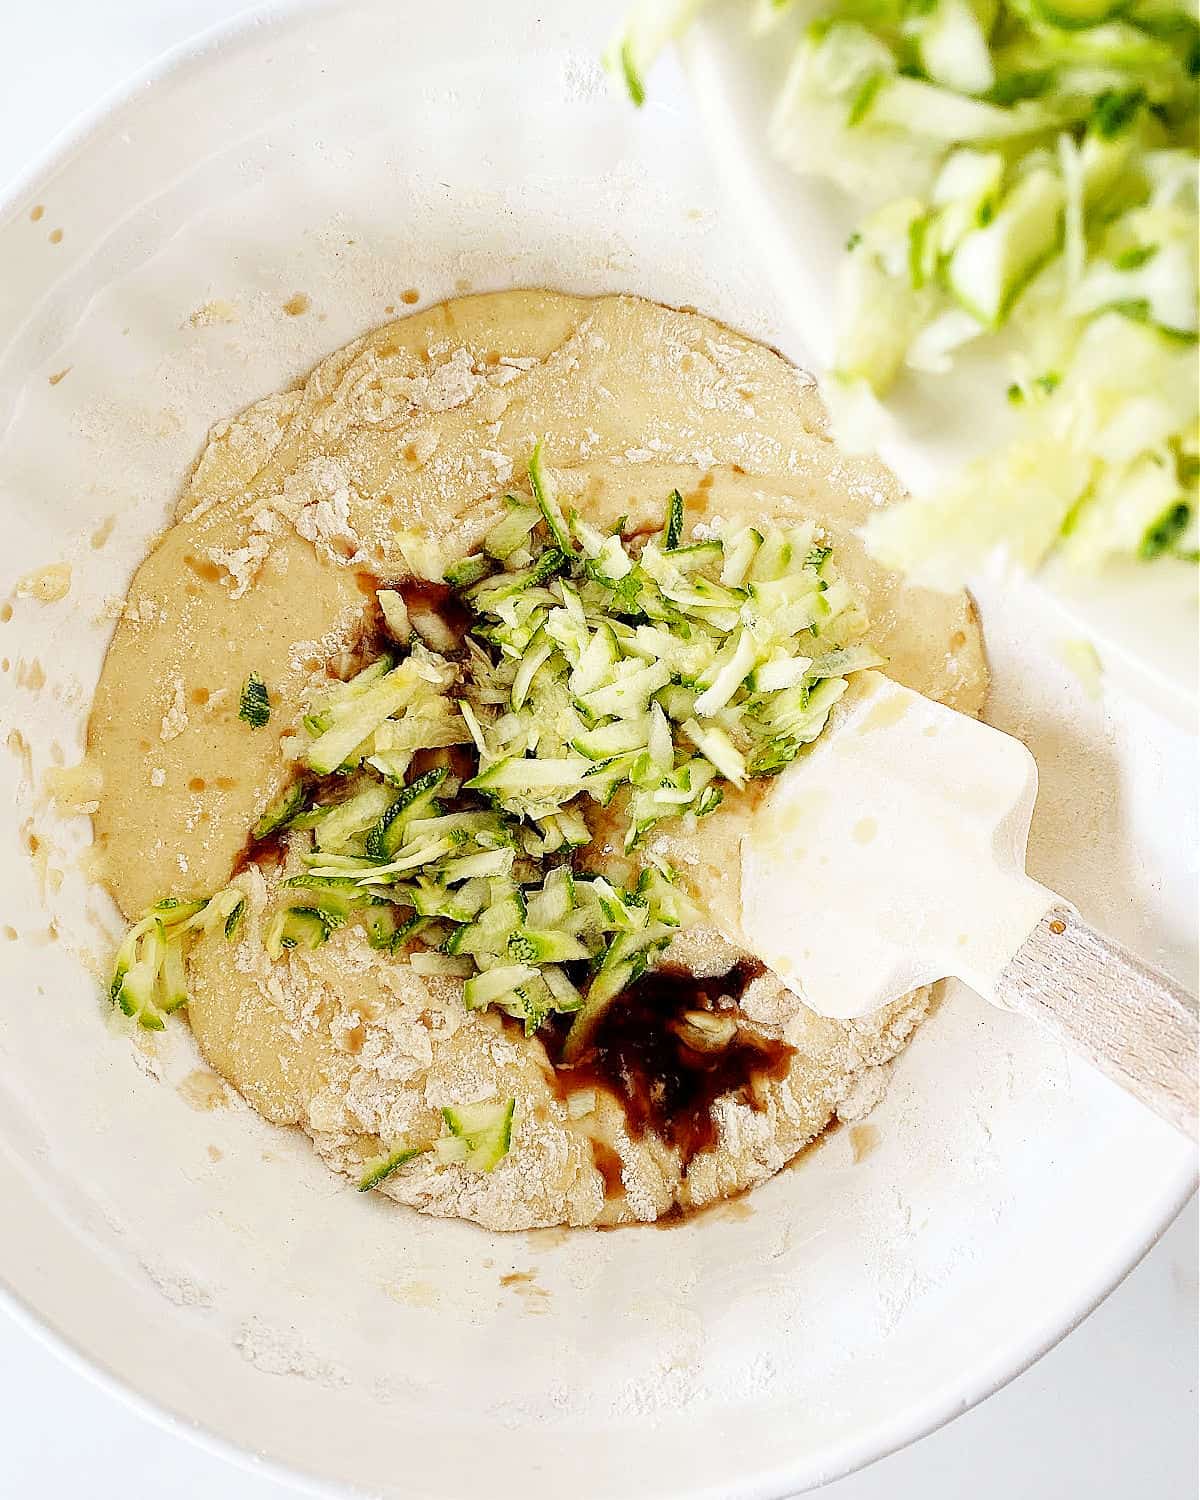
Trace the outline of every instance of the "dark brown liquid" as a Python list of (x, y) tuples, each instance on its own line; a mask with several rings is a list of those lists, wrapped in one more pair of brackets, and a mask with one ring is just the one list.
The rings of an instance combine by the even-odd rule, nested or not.
[(410, 612), (434, 612), (455, 637), (459, 650), (473, 620), (472, 613), (448, 584), (413, 578), (403, 581), (395, 586)]
[(623, 1173), (623, 1164), (618, 1153), (602, 1141), (592, 1139), (593, 1162), (603, 1179), (606, 1199), (618, 1196), (624, 1192)]
[(366, 608), (363, 630), (356, 644), (356, 655), (366, 663), (374, 656), (395, 650), (395, 643), (386, 628), (377, 599), (378, 590), (392, 590), (400, 594), (407, 608), (416, 612), (435, 612), (454, 637), (460, 650), (473, 620), (471, 612), (450, 585), (429, 580), (410, 578), (400, 581), (385, 581), (365, 570), (355, 573), (355, 582), (360, 590), (370, 601)]
[(344, 652), (335, 669), (330, 663), (316, 663), (318, 671), (322, 665), (342, 680), (347, 680), (382, 655), (396, 653), (396, 644), (387, 629), (377, 596), (380, 589), (399, 589), (398, 585), (383, 581), (370, 572), (358, 571), (354, 575), (354, 581), (366, 600), (360, 626), (354, 633), (348, 651)]
[(684, 1207), (677, 1202), (647, 1226), (657, 1230), (671, 1230), (692, 1224), (698, 1219), (744, 1222), (754, 1217), (754, 1211), (748, 1196), (749, 1188), (730, 1197), (719, 1198), (700, 1207)]
[(231, 879), (240, 874), (251, 864), (255, 864), (265, 871), (282, 867), (287, 855), (286, 830), (279, 830), (256, 840), (251, 833), (233, 861)]
[(749, 982), (765, 970), (753, 959), (739, 963), (723, 977), (700, 979), (683, 970), (666, 967), (650, 971), (611, 1003), (598, 1025), (593, 1043), (578, 1063), (567, 1067), (560, 1060), (569, 1018), (553, 1018), (539, 1031), (564, 1091), (590, 1086), (604, 1088), (621, 1102), (631, 1134), (638, 1138), (651, 1130), (679, 1150), (684, 1166), (698, 1153), (716, 1144), (717, 1132), (711, 1106), (726, 1095), (759, 1109), (758, 1084), (786, 1076), (795, 1049), (780, 1040), (762, 1036), (742, 1024), (725, 1047), (697, 1051), (676, 1030), (688, 1010), (737, 1015), (737, 1005)]

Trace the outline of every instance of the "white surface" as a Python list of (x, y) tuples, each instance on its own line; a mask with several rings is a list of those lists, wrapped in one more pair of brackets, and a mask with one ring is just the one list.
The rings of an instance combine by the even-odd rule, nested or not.
[[(774, 159), (768, 144), (768, 121), (788, 63), (792, 37), (802, 29), (807, 13), (803, 8), (760, 36), (748, 35), (751, 7), (742, 0), (722, 0), (694, 26), (684, 45), (688, 77), (713, 157), (755, 243), (765, 275), (796, 327), (802, 328), (819, 370), (828, 370), (834, 358), (834, 288), (847, 237), (860, 218), (852, 203), (827, 182), (801, 178)], [(1152, 572), (1134, 563), (1111, 567), (1099, 580), (1052, 565), (1043, 575), (1058, 634), (1091, 639), (1108, 673), (1191, 729), (1197, 724), (1196, 572), (1191, 565), (1166, 561)], [(1011, 376), (985, 339), (958, 352), (952, 377), (905, 372), (887, 399), (879, 451), (913, 492), (932, 491), (946, 471), (1003, 444), (1020, 415), (1001, 395)], [(959, 420), (963, 409), (973, 411), (970, 424)]]
[[(102, 87), (111, 80), (99, 72), (107, 61), (122, 73), (172, 38), (162, 31), (172, 8), (161, 4), (154, 8), (153, 22), (139, 28), (135, 9), (107, 8), (102, 18), (93, 17), (91, 11), (80, 6), (77, 16), (62, 6), (49, 13), (23, 13), (20, 21), (29, 59), (47, 59), (39, 81), (31, 62), (23, 68), (16, 87), (7, 90), (5, 108), (14, 118), (3, 118), (5, 129), (0, 150), (22, 158), (37, 145), (37, 136), (44, 133), (50, 119), (47, 100), (55, 98), (55, 87), (59, 88), (59, 119), (74, 105), (83, 106), (89, 77)], [(16, 1421), (20, 1392), (4, 1407), (6, 1435), (10, 1424), (24, 1433), (36, 1432), (35, 1419), (40, 1412), (45, 1418), (43, 1450), (26, 1450), (20, 1442), (6, 1441), (3, 1461), (17, 1463), (30, 1451), (38, 1455), (3, 1486), (27, 1493), (52, 1495), (57, 1492), (49, 1486), (51, 1459), (68, 1451), (62, 1437), (62, 1431), (88, 1433), (87, 1410), (102, 1410), (98, 1398), (90, 1397), (78, 1409), (78, 1421), (70, 1420), (76, 1413), (63, 1409), (73, 1382), (64, 1374), (59, 1396), (47, 1395), (31, 1383), (25, 1389), (34, 1396), (28, 1421)], [(1104, 1360), (1103, 1365), (1089, 1364), (1093, 1375), (1101, 1368), (1107, 1378), (1100, 1383), (1102, 1393), (1109, 1390), (1119, 1394), (1099, 1428), (1106, 1435), (1143, 1431), (1131, 1410), (1131, 1394), (1158, 1387), (1173, 1394), (1180, 1390), (1178, 1371), (1191, 1365), (1191, 1334), (1155, 1378), (1147, 1376), (1145, 1367), (1125, 1354), (1120, 1362), (1093, 1351), (1088, 1361)], [(171, 1473), (162, 1470), (158, 1483), (152, 1483), (145, 1464), (146, 1453), (156, 1444), (167, 1445), (167, 1438), (157, 1434), (143, 1440), (129, 1451), (129, 1468), (125, 1471), (126, 1493), (162, 1491), (186, 1496), (187, 1475), (198, 1482), (195, 1493), (218, 1486), (227, 1494), (234, 1494), (233, 1481), (216, 1477), (216, 1461), (177, 1447), (179, 1469)], [(1079, 1448), (1065, 1448), (1058, 1479), (1048, 1467), (1038, 1473), (1038, 1485), (1045, 1474), (1047, 1487), (1031, 1489), (1028, 1462), (1009, 1472), (1014, 1491), (1049, 1495), (1083, 1493), (1104, 1495), (1104, 1477), (1113, 1482), (1112, 1495), (1134, 1493), (1142, 1486), (1145, 1470), (1131, 1466), (1121, 1478), (1117, 1451), (1110, 1454), (1108, 1463), (1095, 1465), (1101, 1472), (1081, 1490), (1073, 1488), (1085, 1459)], [(1155, 1487), (1158, 1493), (1185, 1500), (1188, 1490), (1192, 1446), (1186, 1417), (1165, 1398), (1160, 1405), (1173, 1414), (1156, 1440)], [(108, 1475), (107, 1442), (120, 1425), (106, 1415), (92, 1430), (92, 1444), (81, 1446), (79, 1464), (66, 1488), (86, 1487), (89, 1495), (104, 1493), (96, 1488), (98, 1472)], [(973, 1488), (980, 1494), (978, 1475), (985, 1470), (989, 1481), (1003, 1472), (1002, 1455), (1020, 1451), (1027, 1462), (1035, 1449), (1026, 1430), (1013, 1431), (1019, 1416), (1001, 1424), (994, 1456), (989, 1462), (973, 1451), (972, 1464), (976, 1476)], [(933, 1439), (927, 1448), (939, 1443), (948, 1455), (944, 1461), (950, 1476), (952, 1445), (963, 1441), (954, 1434), (987, 1420), (988, 1408)], [(897, 1477), (888, 1493), (898, 1494), (903, 1483), (926, 1495), (935, 1493), (937, 1461), (928, 1473), (911, 1472), (907, 1479)], [(176, 1316), (166, 1302), (141, 1307), (136, 1325), (148, 1332)], [(1046, 1440), (1070, 1408), (1060, 1399), (1037, 1401), (1038, 1412), (1049, 1411)], [(192, 24), (219, 18), (219, 6), (189, 7), (180, 20), (183, 31)], [(1141, 1305), (1127, 1326), (1149, 1329), (1156, 1326), (1148, 1305)], [(920, 1449), (887, 1462), (891, 1467), (920, 1462)], [(319, 1194), (322, 1209), (347, 1204), (345, 1197)], [(870, 1484), (878, 1475), (887, 1473), (886, 1467), (848, 1482), (849, 1486)], [(19, 165), (19, 159), (0, 158), (0, 178)], [(954, 1019), (959, 1026), (971, 1027), (972, 1013), (959, 1011)], [(64, 58), (64, 38), (70, 38), (79, 55)], [(1001, 1323), (995, 1331), (998, 1354), (1004, 1344), (1006, 1331)], [(1100, 1450), (1099, 1442), (1090, 1439), (1086, 1459), (1089, 1463)], [(1172, 1452), (1179, 1458), (1176, 1468), (1162, 1467), (1167, 1461), (1159, 1455)], [(956, 1486), (943, 1491), (946, 1495), (961, 1493), (965, 1482), (960, 1473)], [(867, 1489), (854, 1490), (843, 1485), (843, 1493), (865, 1496), (873, 1492)], [(1043, 1377), (1048, 1363), (1025, 1379), (1026, 1383)], [(18, 1363), (20, 1344), (14, 1340), (11, 1370)], [(1068, 1198), (1077, 1185), (1066, 1181), (1062, 1186), (1063, 1196)], [(991, 1406), (1015, 1399), (1016, 1391), (1000, 1396)], [(247, 1128), (244, 1117), (236, 1116), (232, 1131)], [(1049, 1279), (1063, 1270), (1047, 1264), (1044, 1272)], [(670, 1241), (683, 1252), (687, 1239), (683, 1237)], [(1060, 1362), (1067, 1357), (1070, 1347), (1052, 1357)], [(1139, 1451), (1140, 1443), (1127, 1450), (1131, 1461)], [(119, 1423), (132, 1423), (137, 1419), (123, 1414)], [(1097, 1275), (1095, 1264), (1079, 1274)], [(293, 1420), (302, 1423), (305, 1419), (298, 1407)], [(1172, 1474), (1179, 1480), (1176, 1489), (1169, 1489)], [(1138, 1358), (1151, 1356), (1152, 1350), (1141, 1349)], [(29, 1367), (32, 1376), (39, 1366), (36, 1358)], [(138, 8), (145, 17), (151, 8), (148, 4)], [(1031, 1268), (1035, 1283), (1041, 1268)], [(20, 56), (21, 46), (15, 43), (13, 55)], [(1143, 1415), (1149, 1420), (1154, 1413), (1147, 1407)], [(315, 1274), (316, 1267), (306, 1266), (305, 1272)], [(1120, 1145), (1119, 1131), (1112, 1144)], [(1075, 1338), (1087, 1338), (1087, 1330)], [(759, 1315), (768, 1317), (765, 1306)], [(163, 1379), (173, 1372), (163, 1370)], [(37, 135), (27, 133), (36, 126)]]

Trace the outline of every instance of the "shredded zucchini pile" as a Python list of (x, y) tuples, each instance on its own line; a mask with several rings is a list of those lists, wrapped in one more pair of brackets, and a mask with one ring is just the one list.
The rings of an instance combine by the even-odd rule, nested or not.
[(125, 1014), (149, 1030), (164, 1030), (166, 1017), (187, 1003), (186, 967), (187, 949), (197, 935), (221, 929), (229, 942), (237, 936), (245, 910), (244, 896), (231, 886), (210, 898), (182, 899), (170, 896), (160, 899), (128, 931), (118, 949), (108, 997)]
[[(865, 614), (810, 525), (736, 529), (686, 540), (683, 498), (672, 493), (658, 534), (602, 533), (576, 512), (565, 515), (537, 450), (529, 462), (529, 494), (506, 496), (504, 514), (476, 553), (457, 562), (445, 576), (470, 627), (461, 644), (436, 611), (406, 607), (401, 591), (380, 589), (379, 606), (393, 645), (350, 679), (324, 687), (303, 718), (308, 740), (297, 779), (255, 824), (253, 840), (286, 835), (292, 869), (263, 935), (269, 955), (319, 946), (348, 921), (362, 924), (374, 948), (405, 953), (417, 972), (459, 978), (467, 1008), (498, 1007), (534, 1032), (552, 1012), (573, 1015), (563, 1054), (569, 1062), (584, 1051), (602, 1010), (644, 970), (693, 912), (670, 867), (644, 848), (649, 833), (668, 820), (690, 825), (718, 807), (727, 788), (776, 774), (819, 734), (850, 673), (883, 660), (862, 641)], [(208, 903), (160, 904), (126, 938), (113, 993), (129, 1013), (151, 1026), (184, 1001), (182, 936), (220, 919), (233, 937), (242, 898), (233, 887)], [(625, 851), (618, 861), (592, 858), (587, 850), (598, 816)]]
[(378, 1186), (402, 1166), (430, 1151), (439, 1165), (464, 1167), (468, 1171), (491, 1172), (510, 1150), (516, 1100), (511, 1098), (442, 1108), (443, 1133), (435, 1139), (415, 1145), (403, 1142), (364, 1163), (357, 1185), (360, 1191), (366, 1192)]
[[(1197, 557), (1198, 387), (1197, 356), (1197, 130), (1200, 25), (1188, 0), (843, 0), (803, 6), (799, 0), (756, 0), (753, 13), (763, 25), (800, 13), (806, 22), (770, 126), (774, 151), (801, 174), (831, 179), (862, 205), (864, 218), (848, 245), (838, 288), (837, 364), (826, 391), (840, 430), (862, 442), (878, 430), (879, 404), (908, 369), (950, 377), (958, 351), (1006, 332), (1002, 345), (1010, 370), (995, 392), (1023, 409), (1015, 439), (944, 484), (875, 516), (866, 530), (874, 554), (921, 581), (952, 585), (997, 546), (1030, 567), (1053, 551), (1090, 570), (1114, 558)], [(638, 103), (644, 96), (643, 74), (655, 53), (702, 8), (698, 0), (650, 0), (635, 8), (609, 59)]]

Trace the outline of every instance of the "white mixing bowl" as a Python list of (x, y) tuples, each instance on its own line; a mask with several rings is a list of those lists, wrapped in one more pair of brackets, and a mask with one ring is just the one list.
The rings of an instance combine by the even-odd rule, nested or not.
[[(89, 1364), (174, 1421), (332, 1489), (453, 1500), (471, 1492), (528, 1497), (784, 1496), (872, 1460), (976, 1402), (1052, 1344), (1126, 1272), (1173, 1215), (1192, 1185), (1194, 1155), (1180, 1139), (1026, 1027), (957, 993), (920, 1032), (873, 1117), (880, 1144), (859, 1163), (843, 1128), (746, 1201), (672, 1229), (500, 1237), (363, 1198), (317, 1163), (302, 1136), (271, 1128), (240, 1104), (203, 1112), (184, 1080), (198, 1063), (185, 1026), (154, 1040), (115, 1026), (99, 993), (114, 916), (78, 867), (88, 824), (54, 815), (41, 791), (47, 766), (75, 760), (109, 627), (104, 611), (167, 512), (210, 422), (283, 385), (417, 290), (423, 304), (459, 290), (541, 283), (582, 291), (626, 289), (700, 306), (765, 339), (784, 339), (779, 311), (756, 284), (738, 223), (721, 210), (684, 108), (663, 103), (636, 114), (606, 92), (594, 61), (608, 19), (589, 6), (351, 3), (291, 8), (177, 56), (54, 153), (0, 212), (0, 597), (30, 568), (69, 561), (72, 589), (56, 603), (16, 597), (0, 629), (0, 714), (11, 753), (0, 768), (0, 875), (7, 898), (0, 1038), (0, 1272), (13, 1298)], [(1031, 866), (1098, 921), (1183, 977), (1194, 971), (1193, 793), (1188, 739), (1135, 703), (1092, 704), (1060, 665), (1032, 604), (1014, 591), (982, 602), (996, 680), (990, 716), (1028, 739), (1044, 772)], [(303, 317), (281, 308), (298, 291), (312, 299)]]

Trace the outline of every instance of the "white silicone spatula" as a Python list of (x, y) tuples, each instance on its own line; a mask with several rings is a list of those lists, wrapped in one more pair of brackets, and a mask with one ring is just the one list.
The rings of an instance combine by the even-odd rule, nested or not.
[(843, 1019), (872, 1011), (919, 985), (952, 975), (995, 1004), (1033, 1016), (1177, 1128), (1197, 1135), (1197, 1003), (1179, 986), (1088, 926), (1069, 903), (1025, 875), (1026, 843), (1038, 785), (1035, 761), (1020, 741), (910, 691), (877, 672), (858, 673), (816, 745), (776, 779), (742, 839), (742, 938), (814, 1011)]

